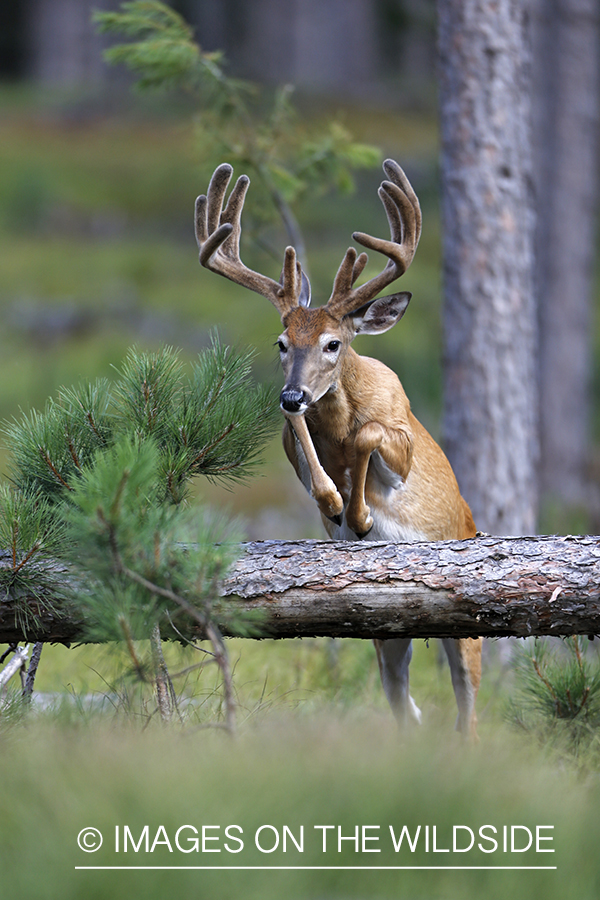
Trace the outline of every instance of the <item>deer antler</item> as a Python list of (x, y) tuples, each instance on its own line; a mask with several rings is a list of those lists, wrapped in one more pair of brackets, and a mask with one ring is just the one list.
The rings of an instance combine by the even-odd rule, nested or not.
[(214, 171), (207, 194), (197, 197), (195, 211), (195, 233), (200, 252), (199, 257), (201, 265), (267, 298), (276, 308), (282, 317), (301, 302), (302, 288), (306, 282), (293, 247), (288, 247), (285, 252), (283, 269), (280, 283), (245, 266), (240, 257), (241, 215), (250, 180), (247, 175), (242, 175), (237, 179), (224, 209), (223, 205), (227, 188), (233, 173), (232, 166), (224, 162)]
[(364, 269), (368, 259), (366, 252), (358, 255), (354, 248), (348, 248), (335, 279), (332, 293), (326, 308), (335, 315), (340, 317), (358, 309), (372, 300), (386, 287), (402, 275), (411, 263), (420, 238), (422, 217), (418, 199), (404, 172), (395, 161), (388, 159), (383, 164), (384, 171), (390, 180), (382, 183), (378, 192), (386, 212), (391, 232), (391, 240), (378, 238), (356, 231), (352, 238), (367, 248), (378, 251), (388, 257), (388, 263), (381, 273), (357, 288), (352, 287)]

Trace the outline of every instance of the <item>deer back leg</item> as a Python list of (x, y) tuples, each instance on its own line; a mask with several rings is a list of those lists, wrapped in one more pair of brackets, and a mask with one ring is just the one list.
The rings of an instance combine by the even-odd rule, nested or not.
[(476, 639), (468, 638), (464, 639), (444, 639), (442, 643), (446, 652), (451, 672), (452, 681), (458, 708), (458, 714), (456, 729), (466, 738), (477, 741), (475, 703), (480, 683), (481, 673), (481, 650), (482, 642), (480, 638)]
[(374, 640), (383, 688), (393, 712), (400, 726), (404, 728), (412, 723), (421, 724), (421, 713), (409, 693), (409, 666), (412, 656), (412, 646), (410, 638)]

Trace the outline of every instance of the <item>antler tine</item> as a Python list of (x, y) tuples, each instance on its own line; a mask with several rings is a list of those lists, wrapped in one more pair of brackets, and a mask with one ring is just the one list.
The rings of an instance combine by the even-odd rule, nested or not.
[[(233, 173), (233, 168), (225, 162), (214, 171), (206, 194), (197, 197), (195, 211), (195, 233), (200, 252), (199, 257), (201, 265), (218, 274), (267, 298), (276, 308), (282, 317), (294, 306), (298, 304), (300, 290), (296, 283), (301, 283), (301, 275), (296, 278), (286, 277), (282, 284), (245, 266), (240, 257), (241, 217), (246, 194), (251, 180), (244, 174), (237, 179), (224, 210), (223, 205), (226, 192)], [(291, 247), (286, 251), (286, 261), (291, 248), (296, 268), (295, 253)]]
[(394, 160), (388, 159), (383, 162), (383, 170), (393, 184), (397, 184), (408, 198), (414, 210), (415, 216), (415, 250), (420, 238), (422, 225), (422, 216), (419, 201), (410, 182), (401, 167)]
[(375, 298), (381, 291), (404, 273), (412, 261), (421, 233), (421, 212), (418, 199), (404, 172), (395, 161), (389, 159), (384, 162), (384, 171), (390, 180), (382, 183), (378, 191), (385, 210), (390, 228), (391, 240), (386, 240), (359, 232), (353, 234), (354, 240), (368, 248), (379, 252), (388, 257), (388, 262), (384, 270), (357, 289), (351, 288), (366, 265), (367, 257), (363, 252), (357, 259), (354, 248), (349, 248), (338, 271), (327, 307), (337, 315), (345, 315), (359, 308)]
[[(354, 248), (350, 247), (346, 252), (335, 278), (333, 287), (332, 298), (344, 298), (350, 293), (354, 284), (364, 269), (368, 261), (368, 256), (365, 252), (357, 256), (357, 252)], [(332, 300), (330, 299), (329, 304), (331, 304)]]

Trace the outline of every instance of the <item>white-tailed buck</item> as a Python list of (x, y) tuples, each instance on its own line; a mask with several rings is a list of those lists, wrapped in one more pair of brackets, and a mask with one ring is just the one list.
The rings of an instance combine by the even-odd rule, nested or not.
[[(317, 504), (329, 537), (340, 540), (429, 541), (472, 538), (477, 530), (444, 453), (411, 412), (409, 401), (396, 374), (379, 361), (358, 355), (350, 345), (356, 335), (383, 333), (401, 320), (412, 295), (402, 292), (383, 297), (376, 296), (406, 271), (414, 256), (422, 228), (419, 202), (401, 167), (390, 159), (383, 164), (387, 179), (378, 189), (391, 229), (390, 241), (356, 232), (352, 237), (359, 243), (388, 257), (382, 272), (356, 287), (368, 256), (349, 247), (335, 277), (332, 294), (325, 306), (310, 309), (310, 286), (291, 246), (286, 249), (280, 282), (248, 269), (240, 260), (241, 215), (249, 180), (244, 174), (238, 179), (224, 207), (225, 195), (233, 170), (227, 163), (216, 168), (207, 193), (196, 201), (196, 234), (203, 266), (267, 298), (279, 312), (284, 328), (278, 342), (285, 380), (279, 403), (286, 418), (283, 434), (284, 449), (298, 476)], [(481, 640), (444, 640), (458, 707), (458, 730), (475, 736), (475, 700), (480, 680)], [(421, 720), (420, 712), (409, 694), (408, 669), (411, 656), (411, 639), (375, 640), (383, 687), (398, 721)]]

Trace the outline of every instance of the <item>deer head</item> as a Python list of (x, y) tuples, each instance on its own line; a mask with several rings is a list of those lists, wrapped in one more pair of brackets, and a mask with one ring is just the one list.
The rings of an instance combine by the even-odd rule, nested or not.
[(286, 383), (279, 398), (285, 415), (302, 414), (328, 392), (335, 391), (350, 343), (358, 333), (376, 334), (388, 330), (403, 316), (411, 297), (410, 293), (403, 292), (381, 297), (376, 296), (406, 271), (414, 256), (421, 232), (421, 213), (418, 200), (404, 172), (396, 162), (388, 159), (382, 164), (387, 178), (381, 185), (378, 192), (386, 212), (391, 232), (390, 241), (355, 231), (352, 238), (363, 246), (387, 256), (388, 262), (381, 272), (360, 286), (355, 286), (368, 261), (368, 254), (348, 248), (336, 275), (331, 296), (324, 306), (312, 309), (310, 285), (297, 260), (294, 248), (286, 248), (280, 282), (251, 270), (242, 263), (239, 250), (242, 208), (250, 181), (245, 174), (239, 177), (224, 208), (225, 195), (233, 172), (231, 165), (223, 164), (215, 170), (206, 195), (199, 196), (196, 202), (196, 237), (200, 251), (200, 263), (207, 268), (267, 298), (278, 310), (285, 330), (277, 339)]

